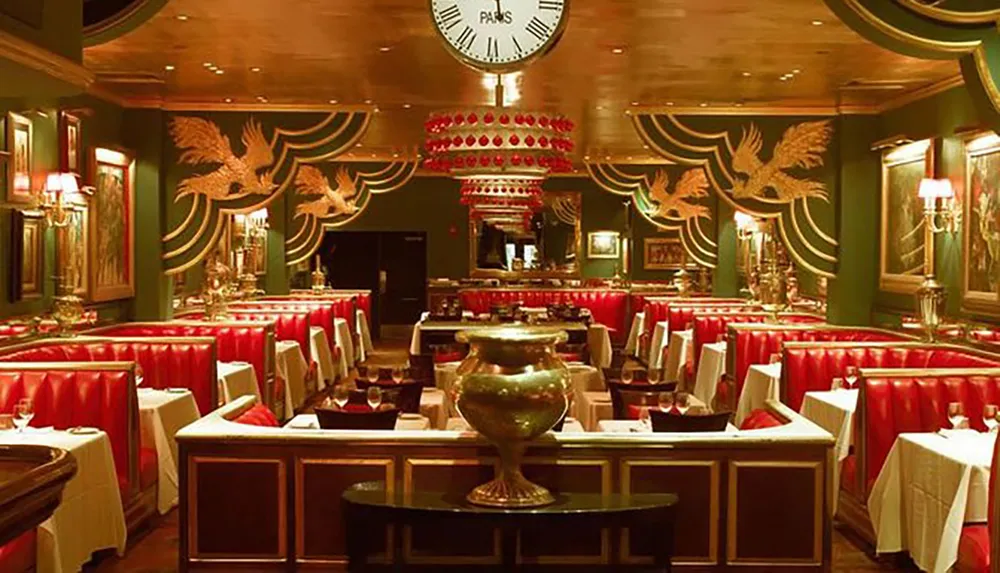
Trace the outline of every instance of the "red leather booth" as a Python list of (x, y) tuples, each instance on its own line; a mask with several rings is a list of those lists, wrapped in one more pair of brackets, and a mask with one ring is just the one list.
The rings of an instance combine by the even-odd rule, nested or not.
[[(286, 340), (298, 342), (307, 361), (310, 362), (309, 326), (311, 325), (309, 311), (277, 310), (264, 311), (266, 310), (242, 309), (236, 308), (230, 308), (227, 312), (227, 320), (240, 323), (251, 322), (269, 322), (274, 323), (275, 335), (276, 340)], [(204, 321), (204, 313), (200, 311), (178, 315), (181, 319)]]
[[(137, 396), (135, 382), (135, 363), (131, 360), (117, 361), (108, 356), (95, 359), (84, 356), (82, 361), (65, 360), (30, 363), (0, 363), (0, 411), (11, 412), (18, 399), (32, 398), (35, 414), (30, 425), (36, 427), (52, 426), (59, 430), (78, 426), (97, 427), (108, 434), (126, 517), (130, 528), (154, 511), (156, 502), (157, 458), (154, 445), (141, 445)], [(78, 347), (89, 345), (75, 340), (69, 344), (77, 347), (79, 354), (87, 354)], [(53, 350), (52, 345), (47, 345), (41, 350)]]
[[(367, 290), (337, 289), (329, 289), (319, 292), (308, 290), (296, 289), (286, 296), (266, 296), (264, 300), (325, 300), (336, 301), (347, 300), (352, 302), (356, 309), (362, 310), (369, 322), (374, 320), (372, 313), (371, 291)], [(350, 323), (354, 333), (356, 328), (352, 312)], [(373, 332), (377, 330), (372, 323)]]
[(824, 341), (820, 342), (785, 342), (782, 357), (782, 378), (781, 382), (782, 402), (795, 410), (799, 410), (805, 391), (828, 390), (834, 377), (843, 377), (847, 366), (855, 366), (859, 368), (920, 369), (991, 368), (1000, 367), (1000, 356), (960, 346), (907, 341), (873, 342)]
[(275, 310), (286, 310), (308, 313), (310, 326), (318, 326), (324, 329), (332, 355), (337, 353), (336, 336), (334, 318), (345, 318), (350, 326), (355, 323), (351, 316), (353, 312), (353, 303), (349, 300), (338, 301), (318, 300), (263, 300), (233, 303), (229, 308), (233, 311), (241, 311), (245, 310), (269, 312)]
[(464, 289), (458, 292), (463, 309), (479, 314), (488, 313), (492, 305), (507, 305), (518, 303), (530, 307), (544, 307), (551, 304), (569, 304), (589, 310), (594, 321), (608, 327), (610, 336), (614, 342), (623, 342), (628, 333), (629, 324), (626, 323), (627, 313), (628, 292), (623, 290), (609, 289)]
[(262, 396), (269, 396), (274, 379), (274, 356), (275, 324), (266, 322), (255, 323), (243, 322), (212, 322), (188, 320), (175, 320), (167, 322), (147, 322), (123, 323), (91, 330), (86, 334), (106, 336), (161, 339), (165, 337), (214, 337), (216, 341), (217, 360), (223, 362), (246, 362), (254, 368), (258, 386)]
[(646, 300), (645, 311), (645, 333), (651, 336), (658, 322), (668, 321), (670, 331), (683, 330), (692, 317), (696, 310), (703, 311), (714, 310), (731, 312), (760, 310), (759, 306), (748, 305), (744, 300), (736, 299), (693, 298), (650, 298)]

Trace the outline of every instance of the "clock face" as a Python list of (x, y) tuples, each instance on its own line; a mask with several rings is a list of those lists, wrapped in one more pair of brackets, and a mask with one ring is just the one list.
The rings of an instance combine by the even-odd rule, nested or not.
[(430, 0), (432, 15), (436, 28), (451, 49), (464, 63), (481, 70), (496, 72), (514, 69), (543, 54), (553, 46), (561, 34), (567, 17), (569, 0)]

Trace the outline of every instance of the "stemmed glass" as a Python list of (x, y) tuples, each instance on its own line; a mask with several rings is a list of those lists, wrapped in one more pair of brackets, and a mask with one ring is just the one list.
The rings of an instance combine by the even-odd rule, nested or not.
[(382, 390), (377, 386), (372, 385), (368, 388), (366, 393), (367, 403), (373, 411), (378, 409), (382, 402)]
[(621, 382), (624, 384), (631, 384), (633, 380), (633, 373), (632, 369), (623, 368), (621, 372)]
[(22, 398), (15, 404), (13, 413), (14, 413), (13, 421), (18, 430), (19, 433), (23, 433), (26, 426), (27, 427), (34, 415), (33, 404), (31, 400), (27, 398)]
[(649, 408), (644, 405), (640, 406), (639, 417), (640, 429), (643, 431), (652, 431), (651, 420), (651, 416), (649, 410)]
[(144, 378), (144, 373), (142, 368), (137, 362), (135, 365), (135, 382), (136, 386), (141, 386), (143, 382)]
[(333, 398), (334, 402), (339, 409), (343, 409), (349, 401), (349, 390), (343, 383), (335, 386), (333, 394)]
[(990, 433), (995, 432), (1000, 424), (997, 419), (998, 407), (996, 404), (986, 404), (984, 407), (983, 414), (984, 424)]
[(366, 378), (370, 384), (376, 384), (379, 379), (379, 369), (376, 367), (369, 366), (366, 373)]
[(673, 393), (667, 392), (662, 392), (658, 394), (658, 406), (661, 412), (667, 413), (673, 408), (674, 404), (674, 397)]
[(682, 416), (686, 413), (690, 407), (690, 397), (688, 393), (682, 392), (676, 392), (674, 399), (674, 406)]
[(948, 404), (948, 418), (953, 430), (957, 429), (965, 419), (963, 406), (961, 402), (952, 402)]
[(778, 353), (772, 353), (769, 357), (769, 364), (773, 364), (780, 363), (781, 361), (781, 355)]
[(857, 380), (858, 374), (858, 370), (856, 366), (847, 366), (845, 370), (845, 380), (847, 388), (851, 389), (855, 388)]
[(397, 384), (401, 384), (403, 381), (405, 376), (403, 368), (399, 366), (395, 366), (392, 370), (392, 377), (393, 381)]
[(845, 382), (843, 378), (839, 377), (834, 377), (832, 381), (831, 389), (834, 391), (842, 390), (845, 389)]
[(654, 385), (659, 384), (661, 380), (661, 370), (657, 368), (649, 369), (647, 375), (647, 380), (649, 384)]

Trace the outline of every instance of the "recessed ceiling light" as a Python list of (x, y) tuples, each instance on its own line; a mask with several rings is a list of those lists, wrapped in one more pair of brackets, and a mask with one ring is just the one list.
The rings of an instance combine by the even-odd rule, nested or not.
[(699, 107), (708, 107), (709, 104), (707, 102), (703, 102), (699, 104)]
[(633, 106), (638, 106), (639, 104), (640, 103), (636, 101), (632, 101), (631, 104)]
[(589, 161), (590, 160), (590, 156), (588, 155), (587, 155), (582, 158), (586, 161)]
[(781, 81), (788, 81), (789, 77), (787, 76), (782, 76), (778, 79)]
[(393, 153), (393, 157), (396, 158), (398, 158), (400, 154), (398, 152), (394, 152), (396, 153)]
[(377, 107), (375, 107), (374, 110), (375, 113), (379, 113), (380, 111), (381, 110)]
[(645, 144), (643, 144), (643, 148), (645, 149), (649, 149), (649, 146)]
[(330, 99), (329, 102), (332, 105), (336, 105), (338, 102), (338, 100), (334, 99)]
[(189, 18), (189, 16), (185, 14), (179, 14), (175, 16), (176, 19), (180, 21), (187, 21)]
[(370, 105), (372, 104), (372, 100), (370, 99), (365, 99), (363, 104)]
[(673, 106), (675, 102), (669, 101), (664, 105), (669, 106)]
[(264, 96), (257, 96), (257, 100), (261, 102), (266, 102), (267, 100), (268, 99)]
[(626, 159), (630, 161), (632, 160), (632, 156), (627, 156)]
[(258, 73), (261, 72), (261, 68), (256, 66), (250, 68), (250, 71), (254, 73)]
[(226, 97), (224, 101), (227, 103), (232, 103), (233, 100), (234, 99)]
[(819, 20), (814, 20), (811, 22), (813, 26), (821, 26), (825, 23), (823, 21)]
[(409, 109), (412, 107), (411, 104), (407, 103), (404, 103), (402, 107), (405, 109)]
[(741, 102), (737, 102), (733, 105), (736, 107), (742, 107), (744, 104)]
[(203, 65), (203, 67), (207, 68), (211, 68), (215, 66), (210, 62), (204, 62)]
[(616, 55), (620, 55), (624, 53), (624, 48), (620, 47), (616, 47), (611, 49), (611, 52)]
[(166, 65), (165, 64), (164, 69), (167, 71), (171, 71), (175, 70), (175, 66), (173, 65), (168, 65), (170, 64)]
[(392, 49), (391, 46), (380, 46), (378, 49), (379, 51), (383, 53), (388, 52)]
[(751, 77), (752, 75), (752, 73), (748, 71), (741, 72), (743, 77)]
[(604, 110), (604, 106), (600, 105), (598, 105), (596, 109), (599, 111), (600, 111)]

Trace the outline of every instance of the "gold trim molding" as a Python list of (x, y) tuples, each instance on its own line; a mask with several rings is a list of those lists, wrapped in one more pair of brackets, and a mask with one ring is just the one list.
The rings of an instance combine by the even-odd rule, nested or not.
[(26, 67), (46, 74), (57, 79), (81, 88), (88, 88), (95, 80), (95, 74), (85, 68), (80, 64), (62, 56), (55, 54), (36, 45), (6, 32), (0, 31), (0, 56)]

